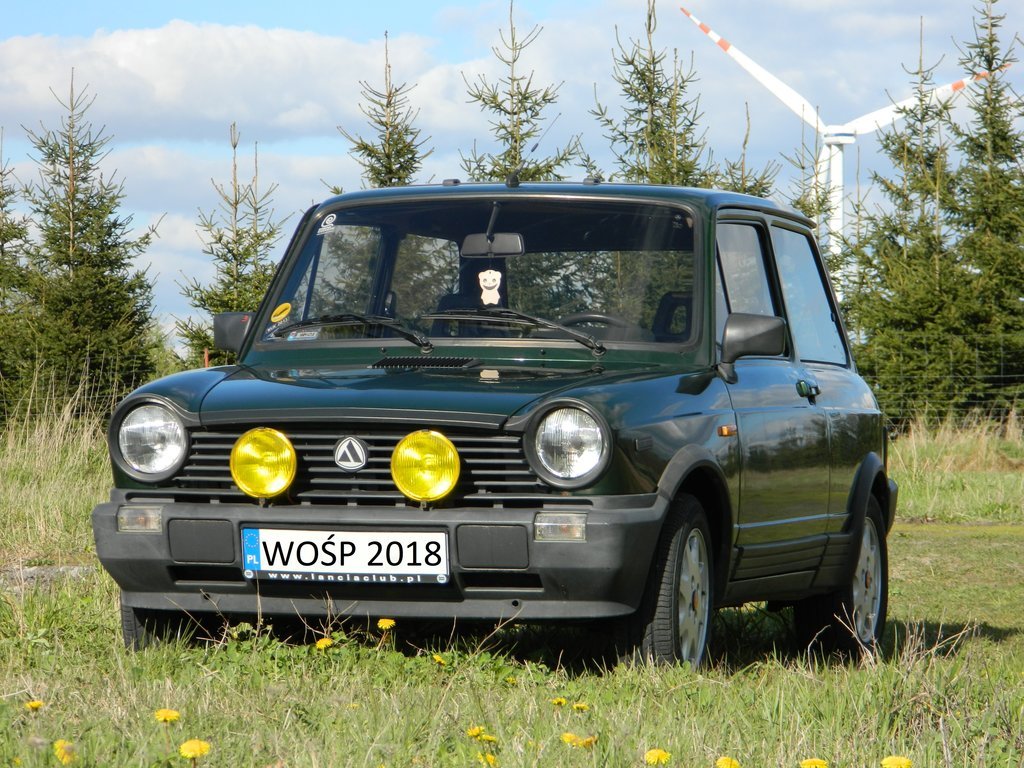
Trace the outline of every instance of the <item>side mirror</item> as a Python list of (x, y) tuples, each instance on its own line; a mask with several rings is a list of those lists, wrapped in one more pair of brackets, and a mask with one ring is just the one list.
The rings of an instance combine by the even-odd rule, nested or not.
[(786, 321), (781, 317), (742, 313), (733, 313), (728, 317), (725, 325), (720, 362), (723, 375), (731, 383), (735, 381), (734, 362), (743, 356), (777, 356), (785, 353), (786, 345)]
[(226, 312), (215, 315), (213, 319), (214, 345), (219, 350), (237, 353), (240, 349), (246, 333), (252, 312)]

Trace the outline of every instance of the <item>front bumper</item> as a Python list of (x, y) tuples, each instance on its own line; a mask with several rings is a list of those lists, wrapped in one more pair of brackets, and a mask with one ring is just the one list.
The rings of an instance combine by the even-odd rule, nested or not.
[[(413, 507), (282, 506), (260, 507), (250, 504), (213, 504), (128, 500), (116, 489), (109, 502), (98, 505), (91, 514), (98, 558), (121, 589), (124, 606), (237, 616), (371, 617), (545, 621), (603, 618), (629, 614), (638, 608), (666, 508), (665, 499), (656, 494), (593, 498), (582, 504), (513, 509), (420, 509)], [(396, 584), (384, 579), (369, 582), (343, 582), (251, 580), (243, 576), (241, 533), (242, 527), (378, 531), (442, 531), (447, 534), (451, 574), (446, 584)], [(586, 541), (537, 541), (534, 537), (534, 518), (540, 512), (586, 512)], [(162, 526), (159, 532), (120, 532), (116, 526), (119, 508), (139, 504), (162, 507)]]

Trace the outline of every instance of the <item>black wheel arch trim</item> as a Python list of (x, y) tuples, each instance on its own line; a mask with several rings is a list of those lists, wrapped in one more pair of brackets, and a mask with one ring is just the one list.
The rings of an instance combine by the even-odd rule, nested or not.
[(844, 570), (852, 580), (857, 564), (869, 497), (875, 495), (884, 517), (885, 531), (880, 531), (879, 535), (885, 536), (892, 527), (895, 507), (896, 484), (887, 478), (884, 461), (877, 453), (871, 452), (865, 456), (856, 473), (847, 504), (848, 519), (843, 532), (850, 536), (850, 545)]
[(694, 496), (703, 506), (713, 540), (714, 547), (709, 547), (713, 560), (714, 578), (713, 593), (717, 598), (724, 594), (727, 577), (731, 570), (730, 556), (735, 528), (734, 513), (729, 491), (728, 481), (719, 463), (708, 449), (700, 445), (690, 444), (680, 449), (666, 465), (658, 485), (658, 494), (666, 500), (666, 513), (673, 501), (682, 493)]

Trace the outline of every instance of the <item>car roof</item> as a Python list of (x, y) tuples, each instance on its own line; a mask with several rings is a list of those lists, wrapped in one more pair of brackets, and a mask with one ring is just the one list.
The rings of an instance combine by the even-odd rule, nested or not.
[(634, 199), (687, 205), (706, 214), (722, 209), (741, 209), (754, 210), (784, 217), (813, 228), (815, 223), (794, 209), (772, 200), (724, 190), (651, 184), (630, 184), (589, 180), (582, 182), (527, 182), (512, 185), (492, 182), (461, 182), (455, 178), (438, 184), (414, 185), (363, 190), (341, 194), (324, 200), (319, 208), (331, 208), (348, 203), (435, 199), (439, 197), (458, 198), (498, 197), (508, 199), (518, 197), (552, 197), (562, 199)]

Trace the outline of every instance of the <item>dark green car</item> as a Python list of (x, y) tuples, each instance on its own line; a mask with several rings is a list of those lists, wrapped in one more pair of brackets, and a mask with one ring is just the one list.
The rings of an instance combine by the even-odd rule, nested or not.
[(887, 601), (887, 541), (898, 494), (887, 474), (883, 421), (872, 393), (856, 372), (809, 221), (770, 202), (736, 194), (668, 187), (601, 184), (451, 184), (371, 191), (330, 198), (304, 215), (260, 309), (215, 318), (219, 346), (237, 351), (239, 364), (175, 374), (134, 391), (114, 412), (108, 435), (116, 488), (92, 513), (97, 553), (120, 588), (125, 643), (137, 648), (188, 617), (410, 618), (538, 622), (595, 620), (630, 656), (701, 663), (713, 609), (755, 600), (793, 605), (801, 637), (835, 647), (872, 646), (883, 632)]

